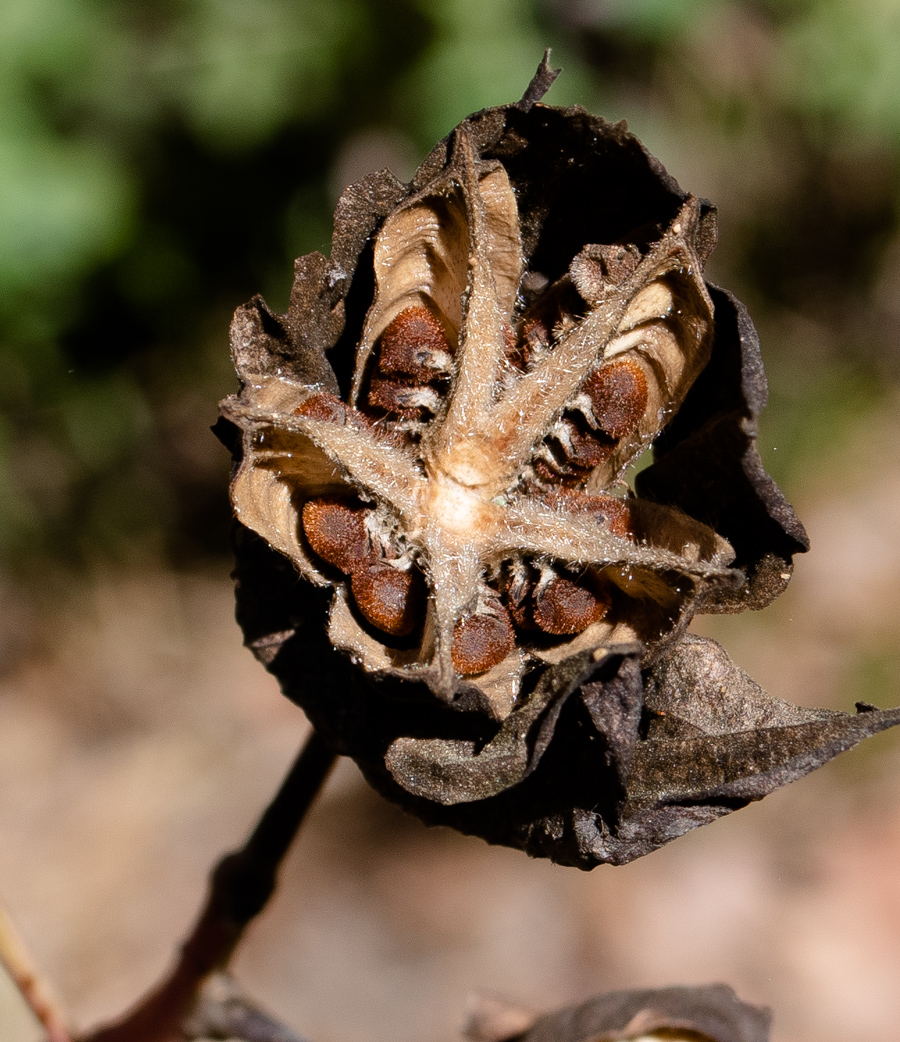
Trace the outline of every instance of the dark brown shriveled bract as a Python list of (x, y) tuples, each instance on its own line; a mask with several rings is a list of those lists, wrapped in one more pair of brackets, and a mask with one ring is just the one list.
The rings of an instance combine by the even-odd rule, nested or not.
[(545, 61), (521, 102), (473, 114), (431, 152), (408, 185), (382, 170), (347, 188), (337, 207), (331, 258), (316, 253), (298, 259), (289, 310), (276, 316), (258, 296), (234, 315), (231, 347), (242, 391), (223, 402), (219, 433), (234, 451), (238, 615), (248, 644), (336, 750), (353, 757), (376, 788), (425, 819), (579, 867), (625, 862), (783, 785), (900, 717), (868, 708), (856, 715), (803, 709), (769, 698), (714, 643), (686, 632), (694, 614), (763, 608), (783, 590), (808, 539), (795, 514), (761, 464), (754, 440), (767, 393), (756, 334), (742, 304), (703, 278), (717, 236), (713, 204), (685, 193), (622, 124), (538, 102), (553, 77)]
[(492, 997), (475, 997), (464, 1033), (472, 1042), (629, 1042), (769, 1042), (771, 1017), (769, 1010), (742, 1002), (726, 984), (620, 991), (599, 995), (583, 1003), (542, 1016)]

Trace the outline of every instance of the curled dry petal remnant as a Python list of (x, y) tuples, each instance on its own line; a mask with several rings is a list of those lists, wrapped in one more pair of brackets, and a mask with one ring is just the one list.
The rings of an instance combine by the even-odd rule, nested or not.
[(770, 1011), (741, 1002), (728, 986), (716, 985), (613, 992), (597, 996), (582, 1004), (541, 1016), (493, 998), (476, 997), (464, 1032), (472, 1042), (637, 1042), (769, 1042)]
[(686, 633), (693, 614), (763, 608), (786, 587), (793, 554), (808, 549), (805, 531), (757, 456), (754, 436), (767, 391), (755, 331), (741, 303), (704, 280), (704, 265), (716, 241), (713, 205), (684, 192), (622, 124), (538, 102), (554, 77), (545, 60), (521, 102), (472, 114), (432, 151), (407, 185), (383, 170), (347, 188), (337, 207), (331, 258), (315, 253), (298, 259), (288, 313), (275, 316), (259, 297), (235, 313), (231, 341), (242, 392), (224, 401), (220, 434), (234, 449), (238, 613), (248, 643), (335, 748), (355, 758), (372, 784), (425, 819), (587, 869), (601, 862), (624, 863), (783, 784), (900, 717), (873, 710), (852, 715), (803, 709), (769, 698), (712, 642)]

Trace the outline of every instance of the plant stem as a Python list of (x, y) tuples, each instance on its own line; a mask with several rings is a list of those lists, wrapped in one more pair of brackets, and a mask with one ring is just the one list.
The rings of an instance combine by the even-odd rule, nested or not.
[(45, 1031), (48, 1042), (72, 1042), (72, 1038), (58, 1004), (49, 987), (42, 977), (23, 940), (5, 911), (0, 906), (0, 963), (4, 966), (29, 1008)]
[(278, 868), (337, 757), (316, 733), (312, 732), (277, 792), (242, 848), (225, 856), (211, 873), (209, 895), (172, 971), (122, 1020), (80, 1038), (82, 1042), (181, 1042), (181, 1025), (198, 997), (203, 984), (212, 973), (225, 968), (250, 921), (263, 910), (275, 887)]

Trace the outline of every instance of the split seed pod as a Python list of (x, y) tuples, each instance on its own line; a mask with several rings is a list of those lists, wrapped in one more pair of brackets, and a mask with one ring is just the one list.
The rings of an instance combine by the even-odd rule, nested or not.
[[(316, 253), (298, 260), (290, 308), (278, 317), (258, 297), (235, 314), (231, 348), (243, 390), (221, 405), (236, 461), (231, 494), (238, 522), (238, 612), (248, 643), (336, 748), (354, 757), (375, 786), (422, 817), (579, 866), (626, 861), (787, 781), (896, 718), (876, 712), (849, 718), (770, 704), (714, 643), (685, 636), (694, 613), (764, 607), (787, 585), (793, 554), (808, 548), (804, 529), (760, 463), (753, 439), (766, 392), (755, 332), (741, 304), (702, 277), (716, 234), (713, 205), (684, 193), (623, 125), (536, 103), (554, 77), (544, 61), (521, 103), (473, 114), (428, 156), (408, 186), (382, 171), (348, 188), (338, 205), (331, 259)], [(652, 447), (654, 461), (628, 486), (629, 469)]]

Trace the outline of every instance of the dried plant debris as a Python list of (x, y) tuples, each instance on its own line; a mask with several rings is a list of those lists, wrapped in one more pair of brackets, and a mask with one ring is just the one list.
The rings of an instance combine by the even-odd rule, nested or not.
[[(472, 1042), (569, 1042), (713, 1042), (768, 1042), (771, 1016), (768, 1010), (741, 1002), (729, 987), (720, 984), (701, 987), (677, 987), (655, 990), (620, 991), (598, 996), (583, 1004), (543, 1016), (527, 1018), (533, 1023), (520, 1030), (524, 1012), (492, 999), (476, 1003), (465, 1032)], [(503, 1032), (508, 1024), (516, 1024), (515, 1033)]]
[(471, 115), (427, 157), (408, 186), (382, 171), (349, 187), (338, 204), (331, 259), (315, 253), (298, 260), (289, 310), (275, 316), (259, 297), (235, 313), (231, 340), (242, 391), (224, 402), (220, 433), (236, 454), (231, 496), (238, 521), (238, 612), (248, 643), (336, 749), (355, 758), (374, 785), (424, 818), (581, 867), (626, 862), (805, 773), (868, 734), (898, 722), (894, 713), (873, 711), (856, 716), (803, 710), (768, 698), (713, 643), (685, 635), (693, 614), (765, 607), (790, 580), (792, 555), (808, 548), (804, 529), (759, 460), (754, 438), (767, 390), (755, 331), (742, 305), (702, 276), (717, 235), (713, 205), (684, 193), (623, 125), (535, 102), (553, 79), (545, 62), (521, 103)]

